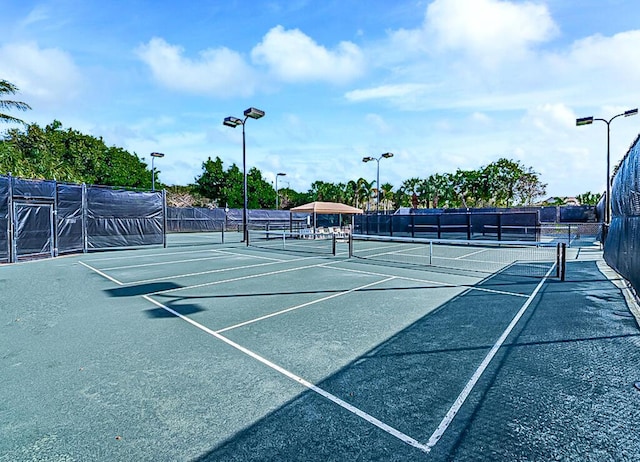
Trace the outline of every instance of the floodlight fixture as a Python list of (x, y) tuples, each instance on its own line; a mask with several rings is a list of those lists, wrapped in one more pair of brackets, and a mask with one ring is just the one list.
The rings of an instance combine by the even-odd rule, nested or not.
[(280, 172), (276, 174), (275, 182), (276, 196), (276, 210), (280, 209), (279, 208), (279, 202), (278, 183), (278, 177), (282, 176), (286, 176), (286, 173), (282, 172)]
[(249, 117), (254, 119), (258, 119), (264, 116), (265, 112), (259, 109), (252, 107), (248, 108), (244, 112), (245, 117)]
[(149, 154), (152, 158), (152, 191), (155, 191), (155, 166), (154, 164), (155, 158), (161, 158), (165, 156), (165, 154), (163, 153), (157, 152), (153, 152)]
[(234, 128), (238, 126), (243, 124), (243, 121), (240, 119), (235, 117), (229, 116), (224, 119), (223, 124), (223, 125), (228, 126)]
[(393, 157), (393, 153), (389, 152), (382, 154), (377, 158), (369, 156), (363, 157), (362, 161), (364, 162), (377, 161), (377, 169), (376, 190), (377, 188), (376, 197), (376, 211), (379, 215), (379, 207), (380, 189), (379, 170), (380, 160), (383, 158), (389, 158)]
[(610, 188), (611, 184), (610, 173), (610, 126), (612, 121), (617, 118), (622, 116), (627, 117), (639, 114), (638, 113), (638, 108), (634, 108), (618, 114), (607, 120), (602, 118), (586, 117), (576, 119), (576, 125), (579, 126), (592, 124), (595, 121), (603, 121), (607, 126), (607, 161), (606, 182), (605, 211), (604, 221), (605, 225), (609, 225), (611, 220), (611, 205)]
[(246, 160), (246, 146), (245, 127), (247, 118), (258, 119), (264, 116), (265, 112), (252, 106), (244, 111), (244, 120), (233, 116), (226, 117), (223, 121), (223, 125), (234, 128), (242, 124), (242, 136), (243, 158), (243, 231), (244, 241), (247, 246), (249, 245), (248, 234), (248, 190), (247, 183)]

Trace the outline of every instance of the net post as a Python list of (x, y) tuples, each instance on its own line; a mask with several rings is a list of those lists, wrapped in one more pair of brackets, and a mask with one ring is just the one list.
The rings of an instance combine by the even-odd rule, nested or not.
[(348, 235), (348, 257), (351, 258), (353, 257), (353, 233), (350, 232)]
[(336, 234), (334, 233), (332, 233), (332, 255), (335, 256), (336, 254)]
[(562, 243), (561, 246), (561, 281), (565, 282), (566, 268), (566, 247), (567, 247), (566, 243)]
[(429, 241), (429, 265), (432, 265), (433, 247), (433, 241)]
[(561, 244), (557, 242), (556, 247), (556, 277), (560, 277), (561, 273)]

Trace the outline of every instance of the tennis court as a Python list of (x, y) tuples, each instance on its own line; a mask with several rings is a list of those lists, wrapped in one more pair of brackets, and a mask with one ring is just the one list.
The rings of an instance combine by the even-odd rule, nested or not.
[(0, 312), (0, 461), (45, 460), (66, 461), (163, 460), (213, 461), (224, 460), (637, 460), (640, 456), (637, 427), (640, 411), (640, 331), (621, 289), (601, 271), (601, 252), (598, 248), (567, 249), (565, 281), (557, 275), (557, 247), (528, 247), (515, 253), (505, 243), (490, 248), (460, 247), (445, 249), (409, 243), (364, 240), (360, 243), (313, 239), (286, 240), (270, 235), (261, 246), (244, 246), (238, 233), (188, 235), (169, 235), (169, 247), (94, 253), (0, 266), (3, 306)]

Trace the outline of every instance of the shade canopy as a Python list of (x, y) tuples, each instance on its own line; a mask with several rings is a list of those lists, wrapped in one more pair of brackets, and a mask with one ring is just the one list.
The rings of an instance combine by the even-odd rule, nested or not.
[(324, 202), (316, 201), (290, 209), (291, 212), (311, 213), (318, 214), (363, 214), (362, 210), (342, 203)]

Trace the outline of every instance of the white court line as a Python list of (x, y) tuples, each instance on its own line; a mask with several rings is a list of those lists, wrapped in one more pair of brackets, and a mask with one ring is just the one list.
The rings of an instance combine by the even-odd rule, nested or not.
[(324, 397), (348, 411), (370, 423), (391, 435), (412, 446), (424, 452), (428, 452), (429, 448), (423, 444), (365, 412), (346, 402), (334, 395), (318, 387), (310, 382), (240, 345), (214, 331), (179, 313), (146, 295), (142, 296), (155, 305), (169, 312), (190, 324), (214, 337), (274, 370), (278, 372), (308, 389)]
[(125, 285), (125, 284), (108, 275), (97, 269), (81, 261), (78, 263), (93, 271), (105, 278), (121, 286)]
[(430, 451), (438, 442), (451, 423), (476, 384), (508, 336), (522, 317), (551, 273), (555, 266), (551, 267), (524, 304), (498, 339), (470, 379), (449, 410), (437, 428), (426, 443), (427, 451)]
[(306, 257), (308, 258), (293, 260), (281, 260), (264, 263), (260, 263), (226, 268), (221, 268), (213, 270), (175, 275), (171, 275), (150, 279), (127, 282), (130, 285), (154, 282), (170, 279), (174, 279), (197, 276), (217, 273), (245, 269), (261, 267), (282, 263), (286, 263), (308, 259), (313, 258), (314, 257)]
[(200, 261), (205, 261), (224, 258), (226, 257), (223, 255), (215, 255), (217, 256), (208, 257), (185, 259), (175, 260), (163, 262), (147, 263), (146, 264), (130, 265), (121, 266), (104, 268), (101, 270), (106, 271), (125, 269), (139, 268), (146, 267), (168, 265), (173, 265), (177, 263), (182, 263)]
[(217, 330), (216, 333), (221, 333), (241, 327), (260, 321), (286, 313), (292, 311), (328, 300), (334, 298), (345, 295), (379, 284), (395, 279), (394, 277), (388, 277), (388, 278), (345, 291), (328, 296), (315, 300), (298, 305), (254, 319), (249, 320), (229, 327)]
[(250, 254), (243, 253), (233, 252), (222, 250), (217, 250), (217, 251), (226, 255), (237, 256), (259, 259), (284, 262), (296, 260), (297, 259), (290, 260), (274, 258)]
[(331, 263), (329, 262), (324, 263), (280, 270), (264, 273), (237, 277), (218, 281), (214, 281), (205, 283), (168, 289), (152, 293), (149, 295), (163, 294), (182, 290), (198, 288), (227, 283), (267, 276), (306, 269), (310, 268), (327, 266)]
[[(395, 276), (395, 279), (404, 280), (415, 282), (434, 284), (440, 286), (439, 288), (450, 288), (465, 287), (469, 290), (474, 290), (491, 293), (527, 298), (529, 295), (506, 291), (477, 287), (473, 285), (445, 283), (438, 281), (434, 281), (425, 279), (413, 278), (402, 276)], [(389, 276), (388, 274), (344, 268), (334, 266), (330, 266), (330, 268), (342, 271), (359, 273), (384, 277)], [(337, 264), (336, 262), (331, 264)]]
[(139, 254), (133, 255), (117, 256), (97, 258), (91, 258), (90, 260), (91, 262), (102, 261), (117, 260), (138, 259), (148, 257), (154, 257), (167, 256), (187, 254), (197, 253), (201, 253), (222, 252), (218, 249), (200, 249), (198, 250), (185, 251), (173, 252), (169, 252), (149, 254)]
[(462, 259), (463, 259), (476, 254), (488, 251), (490, 249), (481, 249), (474, 252), (472, 252), (453, 258), (457, 260)]

